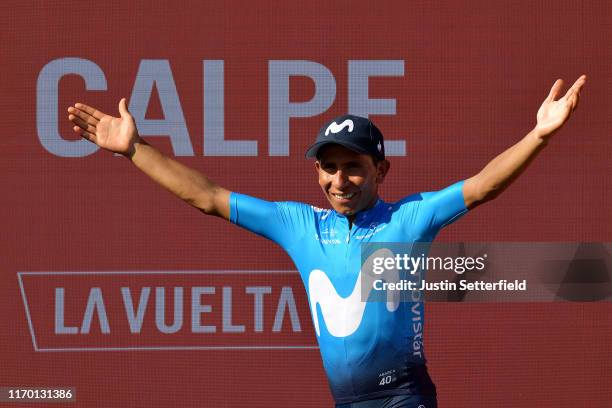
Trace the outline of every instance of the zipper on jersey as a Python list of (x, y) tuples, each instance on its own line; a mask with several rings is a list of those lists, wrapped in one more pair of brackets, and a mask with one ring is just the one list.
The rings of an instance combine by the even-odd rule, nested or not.
[[(345, 242), (344, 270), (345, 280), (347, 276), (351, 276), (351, 270), (350, 272), (351, 264), (350, 260), (351, 248), (351, 237), (353, 230), (354, 226), (354, 222), (349, 221), (348, 217), (346, 217), (347, 227), (347, 234)], [(350, 368), (349, 370), (351, 379), (350, 381), (351, 385), (351, 389), (353, 397), (357, 397), (358, 395), (355, 390), (353, 377), (354, 369), (353, 365), (350, 360), (348, 354), (347, 340), (345, 336), (342, 340), (345, 362)]]
[(345, 241), (345, 255), (344, 260), (345, 270), (345, 274), (349, 274), (349, 267), (350, 263), (349, 261), (351, 250), (350, 246), (351, 242), (351, 237), (353, 230), (354, 224), (349, 221), (347, 216), (346, 220), (347, 224), (347, 235)]

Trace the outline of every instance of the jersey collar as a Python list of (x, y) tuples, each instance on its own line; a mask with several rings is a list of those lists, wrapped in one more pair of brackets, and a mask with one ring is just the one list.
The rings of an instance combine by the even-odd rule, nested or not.
[[(384, 203), (383, 199), (378, 198), (375, 205), (365, 210), (360, 211), (356, 215), (353, 223), (358, 225), (361, 222), (367, 219), (379, 209)], [(348, 218), (346, 215), (339, 213), (332, 209), (335, 215), (340, 218)]]

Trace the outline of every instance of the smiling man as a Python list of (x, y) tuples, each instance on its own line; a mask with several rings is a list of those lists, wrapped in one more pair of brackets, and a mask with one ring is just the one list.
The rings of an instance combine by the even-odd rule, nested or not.
[(344, 115), (334, 120), (320, 130), (315, 144), (308, 149), (306, 157), (317, 157), (315, 166), (319, 174), (319, 183), (327, 199), (335, 211), (350, 218), (360, 211), (373, 207), (378, 199), (378, 185), (382, 183), (390, 167), (389, 162), (385, 160), (383, 136), (380, 131), (372, 122), (367, 119), (352, 115)]
[(557, 99), (564, 82), (558, 79), (537, 113), (537, 125), (524, 138), (495, 158), (476, 175), (439, 191), (410, 195), (395, 203), (387, 203), (380, 199), (378, 189), (391, 167), (385, 156), (383, 135), (369, 119), (346, 114), (324, 125), (306, 156), (314, 157), (320, 185), (332, 209), (322, 209), (296, 202), (271, 202), (232, 192), (219, 186), (201, 174), (162, 154), (139, 137), (136, 125), (123, 98), (119, 104), (120, 118), (112, 117), (79, 102), (68, 108), (69, 118), (75, 125), (73, 129), (83, 137), (105, 149), (124, 155), (151, 178), (189, 204), (208, 214), (218, 216), (278, 243), (291, 257), (300, 273), (307, 292), (322, 359), (337, 408), (433, 408), (437, 406), (435, 387), (428, 374), (422, 344), (424, 315), (422, 301), (402, 302), (391, 307), (385, 302), (363, 302), (361, 282), (361, 244), (369, 242), (431, 242), (440, 230), (476, 206), (494, 198), (519, 176), (529, 163), (546, 145), (551, 136), (565, 123), (577, 105), (580, 90), (587, 77), (581, 76), (562, 98)]

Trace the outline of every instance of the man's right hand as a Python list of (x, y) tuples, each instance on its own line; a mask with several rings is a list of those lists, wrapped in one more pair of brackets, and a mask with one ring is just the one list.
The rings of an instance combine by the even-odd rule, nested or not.
[(68, 118), (74, 125), (73, 130), (84, 138), (107, 150), (130, 157), (134, 154), (134, 144), (140, 141), (135, 122), (127, 108), (126, 98), (123, 98), (119, 103), (119, 110), (121, 117), (117, 118), (106, 114), (82, 103), (78, 103), (68, 108)]
[(78, 103), (68, 108), (68, 119), (75, 125), (72, 129), (84, 138), (109, 151), (121, 154), (129, 158), (132, 163), (157, 183), (183, 200), (206, 214), (218, 216), (230, 220), (229, 191), (219, 186), (200, 173), (163, 154), (140, 138), (133, 118), (129, 112), (125, 98), (119, 102), (120, 118), (111, 116), (84, 104)]

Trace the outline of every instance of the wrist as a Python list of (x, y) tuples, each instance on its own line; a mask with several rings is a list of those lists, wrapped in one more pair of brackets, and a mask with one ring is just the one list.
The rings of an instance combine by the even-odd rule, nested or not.
[(138, 136), (137, 136), (133, 143), (131, 143), (129, 147), (127, 152), (123, 155), (130, 160), (133, 160), (134, 156), (136, 153), (138, 148), (143, 145), (147, 143), (146, 142)]
[(528, 135), (529, 138), (539, 145), (546, 145), (552, 133), (548, 133), (540, 129), (536, 126)]

